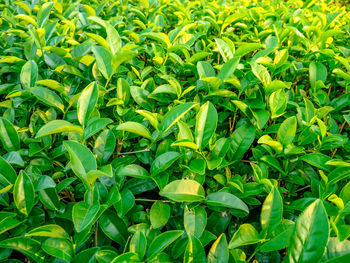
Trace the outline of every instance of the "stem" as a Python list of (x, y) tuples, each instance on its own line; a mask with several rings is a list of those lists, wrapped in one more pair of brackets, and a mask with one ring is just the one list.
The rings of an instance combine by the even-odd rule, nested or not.
[(132, 235), (129, 235), (124, 248), (123, 253), (124, 254), (126, 252), (127, 246)]
[(98, 244), (98, 225), (99, 221), (96, 222), (95, 233), (95, 245), (97, 248)]
[(91, 190), (90, 188), (91, 194), (91, 198), (90, 196), (91, 200), (91, 206), (94, 202), (94, 187), (92, 186)]
[(345, 120), (342, 124), (341, 128), (340, 126), (339, 134), (341, 134), (344, 127), (346, 123), (346, 122)]
[(69, 108), (68, 106), (64, 112), (63, 111), (63, 115), (62, 119), (65, 119), (66, 113), (68, 112)]
[(107, 89), (107, 87), (114, 73), (113, 71), (113, 74), (108, 78), (104, 88)]
[(50, 150), (52, 148), (56, 139), (56, 135), (58, 134), (55, 133), (52, 140), (51, 145), (49, 148)]
[(118, 153), (118, 155), (123, 155), (134, 154), (138, 153), (147, 152), (151, 150), (148, 148), (145, 149), (136, 151), (132, 151), (128, 152)]
[(253, 253), (249, 258), (247, 261), (250, 262), (257, 252), (259, 251), (261, 244), (259, 244), (256, 248)]
[(301, 188), (296, 190), (295, 192), (294, 190), (295, 193), (306, 189), (312, 186), (308, 185), (306, 186)]
[(231, 135), (234, 129), (237, 116), (237, 108), (234, 114), (234, 116), (230, 129), (230, 135)]
[[(346, 121), (344, 121), (341, 126), (339, 132), (339, 134), (341, 134), (344, 127), (346, 123)], [(336, 153), (338, 148), (337, 148), (332, 152), (331, 157), (332, 159), (334, 157)]]
[(171, 201), (166, 200), (162, 200), (148, 199), (140, 198), (136, 198), (135, 201), (138, 201), (151, 202), (161, 201), (165, 203), (171, 203)]
[(151, 149), (151, 148), (155, 142), (157, 142), (161, 137), (164, 133), (159, 133), (156, 139), (152, 141), (151, 142), (149, 146), (148, 145), (147, 149)]
[(165, 65), (166, 62), (169, 56), (169, 53), (167, 52), (166, 56), (162, 64)]

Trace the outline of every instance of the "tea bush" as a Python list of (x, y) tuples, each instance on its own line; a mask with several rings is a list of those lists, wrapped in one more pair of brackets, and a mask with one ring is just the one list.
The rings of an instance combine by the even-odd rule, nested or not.
[(144, 0), (96, 1), (42, 0), (22, 1), (2, 0), (0, 7), (0, 81), (0, 156), (0, 261), (5, 262), (221, 262), (350, 262), (350, 141), (350, 11), (343, 2), (328, 0), (251, 1), (199, 0)]

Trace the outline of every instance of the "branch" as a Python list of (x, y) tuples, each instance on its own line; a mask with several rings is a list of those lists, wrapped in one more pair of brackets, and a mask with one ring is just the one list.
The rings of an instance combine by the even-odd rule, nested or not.
[(165, 200), (160, 200), (148, 199), (140, 198), (136, 198), (135, 201), (138, 201), (151, 202), (161, 201), (167, 203), (171, 203), (171, 201)]
[(126, 155), (139, 153), (146, 152), (150, 151), (151, 150), (147, 148), (145, 149), (136, 151), (132, 151), (128, 152), (118, 153), (118, 155)]

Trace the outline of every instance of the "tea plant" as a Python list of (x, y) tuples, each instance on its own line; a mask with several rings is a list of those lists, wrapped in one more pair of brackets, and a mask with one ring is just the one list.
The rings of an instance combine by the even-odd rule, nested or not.
[(3, 0), (0, 4), (0, 98), (0, 262), (221, 262), (350, 262), (350, 141), (350, 13), (346, 4), (330, 0), (248, 1), (212, 0), (146, 0), (96, 1), (43, 0), (21, 1)]

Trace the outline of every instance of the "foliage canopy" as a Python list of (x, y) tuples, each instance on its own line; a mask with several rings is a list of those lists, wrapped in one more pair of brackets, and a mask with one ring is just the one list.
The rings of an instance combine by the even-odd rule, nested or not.
[(349, 9), (334, 1), (298, 0), (283, 1), (165, 0), (77, 1), (59, 0), (5, 1), (0, 3), (0, 141), (0, 262), (18, 262), (28, 259), (32, 262), (253, 262), (350, 262), (350, 141), (350, 16)]

